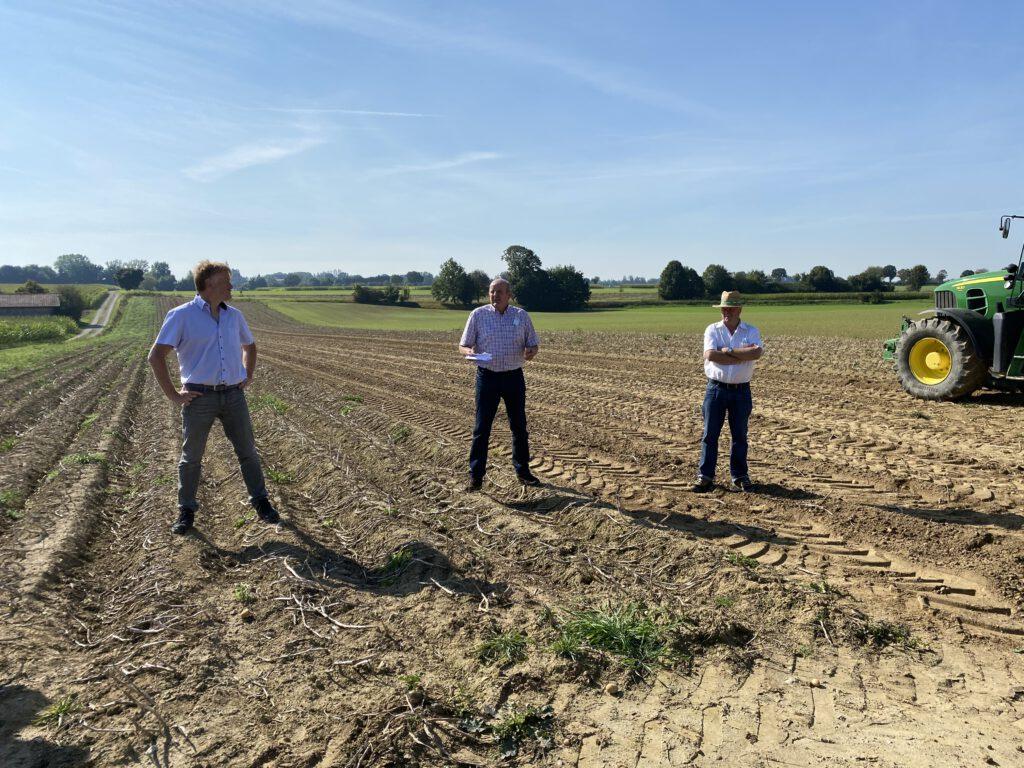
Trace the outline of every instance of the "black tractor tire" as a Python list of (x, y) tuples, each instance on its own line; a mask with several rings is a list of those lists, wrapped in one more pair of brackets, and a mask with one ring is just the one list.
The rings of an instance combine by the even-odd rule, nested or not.
[[(954, 322), (938, 318), (928, 318), (909, 325), (898, 340), (895, 353), (896, 367), (903, 388), (910, 394), (921, 399), (936, 400), (955, 400), (968, 396), (988, 383), (989, 373), (985, 361), (981, 358), (964, 329)], [(929, 338), (939, 340), (950, 353), (950, 370), (942, 381), (932, 384), (920, 380), (911, 370), (910, 352), (918, 342)]]

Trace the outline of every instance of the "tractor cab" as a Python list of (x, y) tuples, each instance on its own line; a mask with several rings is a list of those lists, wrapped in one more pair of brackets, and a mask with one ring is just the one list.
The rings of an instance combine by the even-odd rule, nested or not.
[[(894, 361), (902, 385), (908, 393), (923, 399), (950, 400), (965, 397), (981, 387), (1024, 389), (1024, 275), (1021, 271), (1024, 247), (1017, 262), (1004, 270), (975, 274), (947, 281), (934, 290), (934, 307), (920, 313), (920, 319), (905, 318), (900, 336), (885, 342), (883, 357)], [(1009, 236), (1011, 221), (1023, 216), (1003, 216), (1000, 221), (1000, 232), (1005, 239)]]

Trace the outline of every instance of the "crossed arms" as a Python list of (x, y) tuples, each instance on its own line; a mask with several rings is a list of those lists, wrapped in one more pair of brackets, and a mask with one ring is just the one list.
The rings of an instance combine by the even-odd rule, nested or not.
[(704, 350), (704, 360), (723, 365), (733, 365), (746, 362), (757, 361), (763, 354), (763, 348), (757, 344), (744, 345), (746, 346), (734, 347), (731, 352), (728, 347), (724, 347), (717, 349)]

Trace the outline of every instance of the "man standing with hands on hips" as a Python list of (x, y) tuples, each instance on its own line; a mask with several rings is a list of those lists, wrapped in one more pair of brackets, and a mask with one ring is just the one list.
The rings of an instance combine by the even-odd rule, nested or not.
[(480, 491), (486, 470), (490, 432), (500, 400), (504, 400), (513, 439), (512, 462), (518, 477), (524, 485), (539, 485), (540, 481), (530, 472), (529, 463), (530, 459), (525, 405), (526, 393), (523, 363), (535, 359), (539, 346), (539, 341), (529, 316), (525, 310), (510, 305), (511, 287), (507, 280), (498, 277), (489, 286), (489, 304), (476, 308), (470, 315), (460, 342), (460, 352), (478, 363), (476, 379), (476, 415), (469, 461), (470, 479), (467, 490)]
[(731, 436), (730, 469), (733, 488), (749, 493), (753, 488), (749, 477), (747, 460), (748, 446), (747, 437), (748, 423), (752, 410), (750, 384), (756, 361), (764, 355), (761, 338), (758, 328), (741, 321), (742, 301), (739, 291), (723, 291), (719, 305), (712, 305), (721, 309), (722, 321), (707, 326), (704, 336), (704, 368), (708, 380), (703, 405), (703, 429), (698, 481), (691, 490), (702, 494), (713, 489), (718, 453), (718, 442), (724, 423), (728, 419)]
[[(279, 522), (279, 516), (268, 498), (244, 391), (253, 379), (256, 361), (256, 345), (245, 319), (239, 310), (227, 305), (232, 291), (230, 267), (224, 263), (202, 261), (193, 270), (197, 294), (193, 300), (169, 311), (147, 358), (166, 397), (182, 408), (183, 446), (178, 468), (178, 517), (171, 529), (175, 534), (185, 534), (191, 529), (198, 506), (197, 496), (202, 462), (209, 432), (215, 420), (219, 419), (237, 457), (251, 503), (262, 521), (272, 524)], [(174, 389), (165, 360), (172, 349), (177, 351), (182, 383), (181, 390)]]

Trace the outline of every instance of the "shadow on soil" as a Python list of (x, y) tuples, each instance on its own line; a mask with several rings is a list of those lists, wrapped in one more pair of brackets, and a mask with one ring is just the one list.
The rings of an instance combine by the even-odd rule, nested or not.
[(6, 685), (0, 685), (0, 764), (10, 768), (44, 766), (56, 768), (86, 765), (87, 751), (79, 747), (59, 745), (38, 737), (25, 742), (14, 737), (21, 729), (30, 724), (39, 713), (51, 703), (39, 692), (20, 684)]
[(995, 406), (1024, 407), (1024, 393), (1017, 392), (995, 391), (984, 391), (975, 393), (967, 399), (960, 401), (960, 404), (968, 407), (981, 406)]
[(1005, 512), (983, 512), (961, 507), (935, 508), (928, 508), (893, 505), (872, 505), (879, 509), (913, 517), (931, 522), (955, 524), (959, 525), (996, 526), (1009, 530), (1019, 530), (1024, 529), (1024, 516), (1015, 513)]
[[(585, 495), (572, 488), (548, 483), (530, 492), (526, 498), (511, 500), (494, 499), (505, 506), (516, 511), (542, 514), (567, 509), (574, 506), (586, 506), (593, 509), (609, 512), (616, 511), (631, 518), (638, 524), (650, 527), (666, 527), (704, 539), (715, 540), (742, 534), (752, 540), (766, 541), (784, 546), (798, 544), (796, 540), (778, 533), (772, 528), (734, 523), (726, 521), (710, 521), (677, 511), (639, 508), (621, 508)], [(793, 490), (782, 488), (788, 494)], [(809, 495), (796, 498), (809, 498), (814, 495)], [(764, 486), (758, 486), (759, 493)]]
[(431, 545), (420, 541), (412, 541), (395, 548), (384, 563), (375, 568), (366, 568), (350, 557), (335, 550), (318, 540), (292, 520), (283, 520), (279, 528), (294, 534), (298, 543), (272, 539), (234, 551), (219, 546), (194, 528), (190, 534), (201, 546), (199, 558), (201, 567), (209, 571), (223, 571), (233, 567), (249, 564), (259, 559), (282, 558), (294, 572), (319, 587), (328, 589), (353, 588), (397, 596), (409, 595), (426, 587), (434, 589), (433, 579), (451, 592), (476, 596), (504, 592), (506, 584), (461, 577), (446, 555)]

